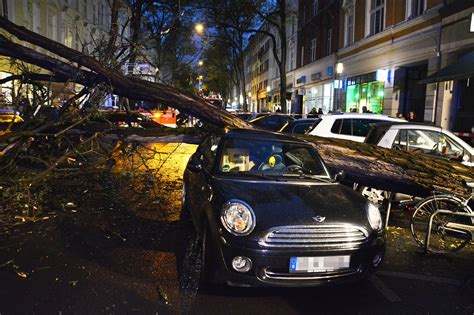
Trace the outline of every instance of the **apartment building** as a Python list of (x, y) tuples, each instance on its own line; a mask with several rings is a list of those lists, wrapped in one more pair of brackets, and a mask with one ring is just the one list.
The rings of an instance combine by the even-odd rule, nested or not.
[[(96, 47), (107, 40), (110, 29), (111, 15), (111, 8), (108, 0), (2, 0), (0, 4), (0, 14), (15, 23), (55, 41), (59, 42), (69, 47), (88, 54), (94, 54)], [(15, 65), (11, 65), (10, 59), (0, 58), (0, 80), (18, 71)], [(125, 27), (128, 17), (128, 12), (126, 8), (121, 8), (119, 15), (119, 26), (122, 38), (127, 38), (129, 34), (129, 27)], [(75, 85), (70, 84), (66, 86), (54, 85), (58, 89), (53, 89), (53, 99), (60, 101), (61, 94), (76, 89)], [(0, 89), (1, 96), (11, 103), (12, 97), (12, 83), (5, 83)]]
[(432, 80), (430, 84), (421, 84), (427, 77), (443, 68), (474, 49), (474, 33), (470, 32), (469, 21), (473, 11), (473, 2), (464, 0), (344, 0), (339, 14), (339, 25), (340, 31), (337, 56), (334, 62), (342, 71), (338, 79), (335, 91), (336, 109), (343, 111), (355, 110), (360, 112), (365, 107), (372, 112), (393, 115), (400, 112), (406, 115), (411, 111), (415, 112), (418, 121), (432, 122), (445, 128), (454, 129), (459, 108), (474, 112), (467, 104), (473, 94), (467, 77), (457, 80), (438, 83)]
[[(273, 42), (270, 36), (263, 32), (271, 33), (275, 37), (277, 54), (281, 57), (280, 48), (280, 39), (277, 28), (271, 24), (265, 23), (261, 28), (262, 32), (258, 32), (251, 37), (244, 52), (244, 70), (246, 77), (247, 102), (249, 105), (249, 110), (257, 112), (273, 112), (281, 108), (280, 99), (280, 74), (277, 62), (273, 52)], [(294, 88), (294, 72), (296, 68), (297, 44), (298, 2), (294, 0), (287, 1), (286, 25), (286, 44), (287, 48), (286, 57), (286, 61), (287, 97), (287, 107), (291, 107), (291, 94)]]
[(332, 0), (299, 0), (299, 22), (297, 50), (297, 63), (298, 67), (295, 71), (295, 91), (293, 94), (293, 103), (292, 108), (293, 112), (306, 114), (313, 110), (320, 111), (324, 113), (334, 111), (334, 89), (336, 54), (338, 48), (340, 7), (341, 2)]

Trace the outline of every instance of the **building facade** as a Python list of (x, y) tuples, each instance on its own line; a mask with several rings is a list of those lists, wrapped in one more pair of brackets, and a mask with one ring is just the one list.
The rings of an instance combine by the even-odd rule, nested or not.
[[(258, 32), (249, 39), (249, 42), (244, 52), (244, 66), (246, 78), (247, 101), (250, 111), (267, 112), (274, 112), (281, 109), (280, 98), (280, 74), (278, 65), (273, 50), (274, 44), (270, 36), (264, 33), (271, 33), (275, 39), (277, 55), (281, 57), (280, 46), (280, 39), (277, 28), (271, 24), (265, 23), (261, 28), (262, 32)], [(298, 1), (294, 0), (287, 1), (286, 26), (286, 68), (287, 90), (287, 108), (292, 107), (291, 94), (294, 88), (294, 74), (297, 64), (297, 36), (298, 14)]]
[[(50, 39), (61, 43), (68, 47), (93, 55), (97, 55), (97, 47), (107, 41), (111, 20), (111, 9), (109, 1), (105, 0), (2, 0), (0, 4), (0, 14), (13, 22)], [(7, 77), (19, 71), (18, 66), (11, 63), (10, 59), (0, 57), (0, 79)], [(119, 18), (118, 23), (122, 38), (129, 38), (129, 27), (127, 27), (128, 11), (127, 7), (122, 7), (119, 12)], [(0, 92), (3, 98), (8, 102), (12, 101), (13, 86), (11, 82), (0, 86)], [(67, 94), (71, 90), (75, 89), (75, 85), (70, 84), (66, 86), (56, 85), (56, 92), (53, 88), (53, 99), (61, 98), (61, 93)], [(25, 97), (31, 97), (27, 91)]]
[(295, 104), (293, 107), (294, 112), (306, 114), (310, 112), (321, 112), (326, 113), (334, 111), (334, 92), (335, 68), (334, 68), (338, 46), (339, 28), (339, 19), (340, 1), (326, 0), (300, 0), (299, 7), (298, 53), (297, 59), (298, 67), (295, 72), (295, 85), (296, 89), (294, 94)]
[[(339, 16), (340, 30), (336, 63), (343, 69), (340, 75), (341, 83), (335, 90), (336, 108), (341, 111), (356, 111), (361, 112), (366, 109), (375, 113), (394, 115), (401, 113), (407, 116), (409, 112), (415, 112), (417, 121), (431, 122), (449, 129), (455, 129), (456, 116), (461, 101), (456, 92), (466, 86), (467, 81), (426, 84), (420, 84), (427, 76), (438, 71), (466, 53), (474, 49), (474, 34), (469, 32), (469, 18), (473, 10), (473, 3), (469, 1), (415, 0), (343, 0)], [(471, 93), (469, 89), (463, 93), (467, 96)]]

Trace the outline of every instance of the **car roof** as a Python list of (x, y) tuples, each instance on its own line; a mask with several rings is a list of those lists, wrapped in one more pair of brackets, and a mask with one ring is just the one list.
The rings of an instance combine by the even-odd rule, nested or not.
[(428, 130), (432, 130), (441, 131), (444, 129), (443, 128), (429, 124), (425, 123), (417, 122), (382, 122), (384, 123), (379, 123), (375, 125), (374, 124), (374, 128), (382, 129), (388, 129), (392, 127), (396, 129), (403, 129), (420, 128)]
[(273, 132), (263, 130), (253, 129), (245, 129), (233, 128), (231, 129), (227, 129), (225, 133), (224, 138), (228, 139), (237, 138), (246, 138), (258, 140), (268, 140), (283, 141), (292, 142), (307, 143), (307, 141), (294, 137), (284, 134)]
[(343, 117), (344, 118), (366, 118), (375, 119), (379, 118), (380, 119), (384, 119), (402, 122), (404, 122), (404, 120), (394, 117), (388, 115), (372, 113), (357, 113), (345, 112), (343, 113), (333, 113), (325, 115), (322, 115), (321, 118), (334, 118), (334, 119)]
[(303, 119), (298, 119), (292, 122), (295, 124), (302, 123), (315, 122), (321, 119), (319, 118), (301, 118)]

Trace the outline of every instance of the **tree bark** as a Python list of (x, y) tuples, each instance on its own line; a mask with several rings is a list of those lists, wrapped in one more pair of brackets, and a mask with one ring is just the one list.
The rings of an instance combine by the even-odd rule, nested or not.
[[(76, 64), (75, 66), (25, 47), (0, 35), (0, 55), (16, 58), (48, 70), (57, 78), (67, 78), (71, 81), (90, 87), (100, 84), (109, 84), (116, 94), (132, 99), (163, 103), (189, 113), (212, 125), (223, 127), (252, 128), (249, 124), (235, 116), (209, 104), (199, 97), (162, 84), (150, 82), (124, 76), (120, 72), (107, 68), (91, 57), (15, 25), (3, 18), (0, 18), (0, 27), (22, 40), (45, 49)], [(363, 143), (303, 135), (297, 136), (314, 144), (326, 162), (333, 171), (344, 170), (349, 180), (371, 187), (391, 191), (423, 196), (433, 189), (443, 189), (458, 193), (467, 193), (466, 189), (463, 185), (463, 180), (474, 179), (473, 169), (456, 162), (433, 157), (425, 154), (407, 153), (402, 151), (390, 150)]]
[(232, 126), (240, 128), (251, 127), (248, 123), (233, 115), (208, 103), (200, 97), (163, 84), (151, 82), (125, 76), (116, 70), (107, 68), (92, 57), (82, 53), (30, 31), (23, 27), (15, 25), (0, 16), (0, 27), (24, 41), (38, 46), (72, 62), (77, 64), (77, 67), (22, 46), (9, 40), (5, 36), (0, 36), (0, 54), (6, 56), (23, 60), (27, 62), (41, 67), (54, 73), (69, 77), (71, 81), (92, 87), (101, 82), (111, 86), (117, 95), (136, 100), (146, 100), (152, 102), (164, 104), (197, 117), (206, 122), (221, 127)]

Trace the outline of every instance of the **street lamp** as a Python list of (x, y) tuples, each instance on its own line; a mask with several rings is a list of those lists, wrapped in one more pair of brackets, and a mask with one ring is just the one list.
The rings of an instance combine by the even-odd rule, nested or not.
[(201, 60), (198, 62), (198, 66), (202, 67), (204, 64), (205, 63)]
[(198, 90), (201, 91), (202, 89), (202, 83), (203, 77), (204, 76), (200, 75), (198, 77), (199, 82), (198, 80)]
[(195, 26), (195, 30), (198, 35), (202, 35), (204, 31), (204, 25), (201, 23), (197, 23)]

